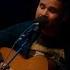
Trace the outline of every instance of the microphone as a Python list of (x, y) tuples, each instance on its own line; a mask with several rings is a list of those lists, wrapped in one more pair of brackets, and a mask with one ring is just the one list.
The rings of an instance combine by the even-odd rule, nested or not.
[(27, 29), (26, 28), (24, 32), (20, 34), (19, 38), (17, 39), (15, 43), (18, 43), (16, 42), (23, 40), (21, 39), (25, 40), (26, 38), (35, 37), (31, 39), (34, 39), (33, 42), (39, 37), (41, 29), (47, 24), (47, 17), (46, 16), (42, 16), (40, 17), (39, 17), (33, 20), (32, 25), (30, 25)]
[(23, 51), (25, 56), (27, 56), (29, 48), (32, 44), (33, 42), (37, 40), (40, 34), (39, 31), (40, 33), (39, 29), (40, 31), (39, 25), (40, 27), (39, 23), (42, 23), (43, 19), (43, 17), (40, 17), (34, 20), (32, 25), (31, 25), (26, 29), (25, 29), (23, 33), (21, 33), (19, 37), (14, 43), (12, 47), (12, 48), (17, 47), (18, 47), (18, 49), (16, 53), (10, 61), (4, 66), (3, 66), (2, 70), (8, 69), (7, 68), (7, 67), (19, 53), (21, 50)]
[(39, 31), (39, 23), (37, 22), (33, 22), (33, 24), (31, 25), (26, 29), (25, 30), (23, 33), (21, 33), (18, 39), (18, 41), (22, 39), (26, 40), (26, 38), (30, 38), (34, 35), (39, 35), (37, 34)]
[(42, 29), (46, 26), (48, 26), (48, 20), (47, 16), (41, 16), (37, 17), (34, 21), (34, 22), (38, 22), (39, 24), (39, 29), (41, 32), (41, 28)]
[[(22, 48), (22, 53), (24, 53), (24, 55), (27, 55), (27, 52), (30, 45), (35, 41), (36, 41), (39, 36), (39, 23), (37, 22), (32, 21), (34, 22), (29, 26), (27, 27), (29, 28), (25, 29), (23, 33), (22, 32), (16, 41), (15, 41), (12, 47), (13, 48), (17, 51), (18, 51), (18, 50), (22, 45), (23, 47)], [(23, 46), (24, 43), (25, 42), (27, 42), (27, 44)]]
[(46, 16), (42, 16), (40, 17), (39, 17), (33, 20), (32, 26), (31, 24), (27, 29), (24, 29), (26, 30), (22, 33), (21, 33), (19, 37), (16, 41), (14, 45), (18, 43), (19, 41), (23, 40), (23, 43), (27, 38), (33, 42), (39, 37), (41, 29), (44, 27), (47, 22), (47, 17)]
[[(29, 54), (27, 52), (29, 48), (32, 44), (34, 42), (38, 39), (40, 35), (40, 31), (43, 26), (41, 25), (44, 25), (43, 22), (46, 23), (47, 21), (46, 22), (46, 17), (44, 16), (40, 17), (39, 17), (32, 21), (34, 22), (29, 26), (27, 27), (29, 28), (25, 29), (23, 33), (22, 32), (16, 41), (15, 41), (12, 47), (17, 51), (24, 43), (25, 42), (27, 42), (27, 44), (22, 47), (22, 53), (25, 55)], [(28, 40), (27, 41), (27, 39), (28, 39)]]

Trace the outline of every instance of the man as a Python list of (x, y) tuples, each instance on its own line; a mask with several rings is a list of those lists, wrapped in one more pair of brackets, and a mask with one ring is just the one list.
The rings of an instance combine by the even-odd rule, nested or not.
[[(60, 64), (56, 66), (59, 66), (56, 70), (59, 68), (59, 70), (64, 70), (64, 66), (63, 65), (58, 63), (61, 59), (61, 58), (64, 59), (64, 50), (63, 50), (65, 46), (65, 44), (64, 37), (62, 37), (66, 35), (64, 35), (65, 31), (64, 32), (65, 28), (64, 30), (65, 25), (69, 25), (68, 24), (67, 22), (69, 17), (68, 12), (65, 11), (69, 11), (65, 9), (66, 6), (65, 1), (61, 0), (40, 0), (39, 4), (36, 11), (36, 15), (35, 18), (42, 17), (44, 18), (44, 22), (43, 20), (44, 23), (41, 22), (40, 27), (40, 38), (32, 45), (31, 50), (35, 50), (40, 52), (44, 52), (44, 53), (48, 52), (48, 53), (50, 57), (50, 58), (55, 60), (57, 64)], [(46, 19), (47, 21), (48, 22), (45, 21)], [(37, 55), (39, 54), (34, 54)]]
[[(64, 70), (65, 69), (64, 66), (64, 46), (66, 46), (66, 44), (69, 44), (64, 40), (66, 35), (64, 34), (66, 33), (64, 28), (65, 28), (66, 25), (66, 32), (68, 29), (68, 25), (69, 13), (68, 9), (70, 9), (67, 7), (70, 7), (66, 5), (68, 5), (67, 2), (68, 4), (67, 0), (66, 1), (64, 0), (40, 0), (39, 4), (36, 11), (36, 15), (35, 18), (42, 17), (46, 20), (42, 22), (40, 22), (40, 37), (34, 42), (30, 48), (27, 48), (25, 49), (25, 46), (24, 48), (26, 51), (25, 52), (23, 51), (24, 54), (27, 50), (28, 51), (27, 49), (29, 49), (29, 54), (28, 57), (31, 57), (39, 55), (43, 55), (47, 57), (48, 59), (53, 60), (54, 64), (55, 62), (54, 66), (57, 67), (54, 69), (58, 70), (56, 69), (60, 70)], [(47, 19), (47, 23), (46, 21)], [(32, 53), (33, 52), (35, 53)]]
[[(68, 27), (69, 12), (66, 12), (69, 10), (65, 8), (67, 7), (67, 6), (65, 1), (61, 0), (40, 0), (39, 4), (36, 11), (36, 15), (35, 17), (40, 24), (39, 28), (40, 30), (40, 35), (38, 39), (33, 43), (31, 47), (27, 48), (29, 49), (29, 53), (28, 56), (29, 58), (34, 56), (41, 55), (48, 56), (46, 57), (50, 60), (48, 61), (53, 60), (54, 64), (55, 63), (54, 65), (56, 70), (58, 69), (59, 70), (63, 70), (65, 69), (64, 64), (64, 46), (65, 48), (66, 44), (69, 44), (64, 40), (66, 35), (64, 35), (65, 33), (65, 26)], [(68, 30), (67, 28), (66, 31)]]

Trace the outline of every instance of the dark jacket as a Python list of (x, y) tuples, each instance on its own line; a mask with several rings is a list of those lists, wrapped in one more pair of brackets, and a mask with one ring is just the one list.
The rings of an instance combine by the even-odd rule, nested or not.
[(28, 26), (32, 24), (32, 21), (27, 21), (22, 23), (21, 23), (13, 25), (14, 26), (9, 27), (6, 29), (0, 31), (0, 46), (5, 45), (11, 46), (16, 40), (19, 36)]

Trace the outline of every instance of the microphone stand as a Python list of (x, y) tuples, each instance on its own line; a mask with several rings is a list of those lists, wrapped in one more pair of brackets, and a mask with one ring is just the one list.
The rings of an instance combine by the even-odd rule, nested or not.
[[(39, 26), (38, 27), (39, 23), (34, 23), (34, 24), (32, 24), (33, 25), (28, 28), (23, 32), (23, 34), (20, 36), (20, 38), (18, 38), (19, 40), (17, 40), (17, 42), (14, 45), (13, 47), (17, 44), (18, 41), (22, 39), (22, 36), (23, 36), (23, 39), (25, 39), (24, 43), (21, 46), (16, 53), (8, 63), (4, 65), (4, 63), (0, 69), (0, 70), (6, 70), (6, 69), (9, 69), (9, 65), (12, 62), (26, 44), (27, 45), (27, 43), (29, 40), (28, 40), (28, 36), (30, 36), (31, 33), (32, 31), (35, 34), (34, 32), (36, 32), (38, 30)], [(37, 36), (34, 38), (34, 40), (32, 40), (32, 42), (30, 41), (28, 45), (31, 45), (31, 44), (33, 41), (37, 40), (35, 39)], [(30, 42), (31, 42), (31, 43)]]

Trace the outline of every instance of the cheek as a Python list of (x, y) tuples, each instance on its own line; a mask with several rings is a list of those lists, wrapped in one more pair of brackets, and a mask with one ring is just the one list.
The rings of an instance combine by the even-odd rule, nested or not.
[(48, 13), (48, 17), (49, 21), (54, 21), (58, 19), (59, 17), (59, 15), (57, 14)]

